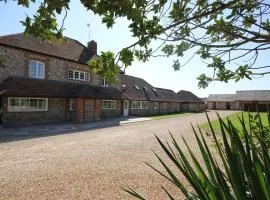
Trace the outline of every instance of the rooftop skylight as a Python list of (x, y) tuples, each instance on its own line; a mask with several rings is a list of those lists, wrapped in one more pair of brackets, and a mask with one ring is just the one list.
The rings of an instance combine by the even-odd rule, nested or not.
[(134, 88), (137, 90), (140, 90), (139, 86), (136, 84), (134, 84)]

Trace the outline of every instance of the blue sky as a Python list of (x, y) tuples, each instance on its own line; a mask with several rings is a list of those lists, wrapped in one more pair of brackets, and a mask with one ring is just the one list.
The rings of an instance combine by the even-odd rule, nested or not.
[[(195, 58), (187, 65), (176, 72), (172, 69), (173, 58), (160, 57), (158, 58), (151, 58), (148, 62), (144, 63), (135, 61), (132, 66), (127, 68), (126, 73), (127, 74), (140, 77), (144, 79), (154, 86), (172, 89), (176, 92), (180, 90), (188, 90), (193, 92), (200, 97), (205, 97), (209, 94), (229, 93), (233, 93), (237, 90), (241, 90), (252, 89), (256, 90), (263, 89), (270, 89), (270, 76), (266, 76), (262, 78), (250, 80), (245, 80), (235, 83), (232, 81), (226, 84), (218, 82), (212, 83), (207, 89), (199, 89), (197, 85), (197, 81), (196, 77), (202, 73), (210, 74), (213, 72), (208, 70), (205, 64), (199, 58)], [(112, 29), (108, 29), (102, 24), (99, 16), (96, 16), (89, 12), (82, 6), (78, 0), (73, 0), (71, 4), (65, 24), (65, 28), (64, 35), (77, 40), (84, 44), (87, 44), (89, 36), (89, 30), (86, 23), (91, 23), (91, 30), (90, 34), (91, 40), (95, 40), (98, 44), (98, 52), (111, 50), (116, 53), (122, 48), (130, 44), (134, 41), (127, 27), (129, 22), (120, 18)], [(14, 33), (23, 32), (24, 28), (19, 21), (25, 19), (26, 15), (32, 15), (35, 11), (38, 5), (31, 4), (30, 8), (26, 9), (16, 5), (16, 1), (10, 1), (6, 4), (0, 1), (0, 35), (12, 34)], [(259, 63), (269, 63), (267, 52), (260, 58)], [(188, 55), (182, 59), (186, 59), (190, 56)], [(58, 20), (62, 20), (60, 16)]]

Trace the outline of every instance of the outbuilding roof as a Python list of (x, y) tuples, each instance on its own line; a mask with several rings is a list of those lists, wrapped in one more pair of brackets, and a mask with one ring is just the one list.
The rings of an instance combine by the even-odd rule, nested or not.
[[(90, 52), (88, 48), (76, 40), (66, 37), (61, 40), (54, 39), (49, 41), (42, 41), (41, 39), (31, 36), (32, 35), (25, 36), (24, 33), (15, 34), (0, 36), (0, 45), (26, 50), (43, 54), (68, 60), (86, 64), (93, 56), (93, 52)], [(95, 41), (90, 41), (93, 42)]]
[(191, 92), (189, 91), (181, 90), (177, 93), (179, 101), (182, 102), (187, 102), (200, 103), (204, 103), (200, 98)]
[(107, 99), (121, 99), (121, 91), (113, 87), (105, 87), (92, 85), (88, 84), (76, 83), (66, 81), (48, 80), (43, 80), (30, 78), (18, 77), (10, 77), (4, 80), (0, 86), (0, 96), (4, 96), (27, 97), (46, 97), (67, 98), (80, 97), (84, 98)]
[(161, 88), (157, 88), (153, 86), (144, 80), (144, 79), (128, 75), (122, 74), (122, 85), (124, 85), (123, 92), (123, 98), (125, 99), (136, 100), (140, 100), (161, 101), (178, 101), (177, 97), (178, 97), (176, 93), (174, 91), (167, 89)]
[(151, 85), (143, 79), (136, 77), (123, 74), (122, 75), (122, 86), (124, 86), (123, 91), (122, 89), (124, 99), (141, 100), (149, 100), (150, 96), (154, 95), (153, 93), (152, 95), (152, 90), (153, 86)]
[(210, 94), (207, 100), (208, 102), (212, 101), (219, 102), (231, 102), (235, 101), (236, 95), (234, 94)]
[(173, 90), (161, 88), (156, 88), (158, 96), (161, 101), (179, 101), (179, 99), (177, 93), (176, 94)]
[(234, 100), (241, 101), (270, 101), (270, 90), (246, 90), (244, 91), (236, 91), (236, 99)]

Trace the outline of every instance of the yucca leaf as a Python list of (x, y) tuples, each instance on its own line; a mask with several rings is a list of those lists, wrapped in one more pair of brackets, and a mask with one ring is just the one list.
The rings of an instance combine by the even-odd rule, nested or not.
[[(212, 170), (213, 168), (213, 173), (216, 174), (212, 177), (214, 178), (216, 182), (221, 188), (219, 188), (220, 192), (222, 193), (223, 197), (222, 199), (230, 199), (231, 197), (230, 189), (229, 188), (225, 179), (223, 178), (225, 177), (222, 172), (219, 168), (219, 167), (216, 161), (212, 155), (208, 147), (204, 137), (202, 133), (200, 128), (198, 127), (202, 140), (202, 141), (207, 152), (207, 154), (205, 155), (209, 156), (209, 158), (211, 165)], [(227, 161), (226, 163), (224, 158), (225, 157), (221, 157), (224, 159), (223, 162), (224, 166), (227, 167)], [(198, 137), (197, 134), (198, 133), (195, 133), (196, 137)]]
[(122, 189), (131, 195), (137, 198), (138, 199), (143, 200), (147, 200), (145, 198), (132, 189), (131, 188), (127, 189), (123, 188)]
[[(186, 146), (193, 161), (195, 167), (198, 174), (199, 181), (206, 192), (210, 199), (217, 199), (215, 198), (222, 199), (223, 194), (222, 196), (221, 193), (220, 195), (217, 185), (211, 182), (211, 181), (205, 173), (201, 166), (194, 155), (189, 146), (184, 138), (183, 139), (183, 140)], [(207, 162), (209, 162), (209, 160), (207, 159), (205, 160), (204, 161), (205, 166)], [(208, 163), (209, 166), (210, 163)]]
[[(170, 131), (171, 142), (167, 141), (163, 142), (156, 136), (155, 137), (165, 153), (174, 166), (170, 167), (161, 157), (155, 154), (157, 158), (165, 170), (164, 172), (160, 171), (150, 164), (146, 164), (167, 180), (174, 184), (184, 195), (187, 200), (264, 200), (270, 200), (270, 151), (269, 142), (266, 140), (270, 133), (270, 129), (266, 129), (262, 124), (262, 120), (259, 113), (253, 117), (250, 113), (247, 123), (245, 120), (243, 114), (238, 119), (242, 127), (241, 134), (228, 117), (225, 122), (217, 113), (220, 126), (222, 142), (221, 146), (214, 131), (207, 113), (206, 116), (210, 126), (211, 132), (217, 151), (215, 153), (209, 144), (208, 144), (204, 135), (198, 126), (198, 133), (192, 125), (192, 127), (201, 155), (203, 162), (199, 162), (199, 159), (190, 147), (187, 141), (182, 136), (187, 152), (183, 150)], [(193, 189), (190, 193), (181, 180), (177, 175), (179, 174), (174, 170), (179, 170), (185, 177)], [(162, 186), (168, 198), (172, 200), (177, 199), (167, 189)], [(138, 199), (145, 199), (133, 190), (125, 190)], [(268, 126), (270, 127), (270, 113), (267, 114), (268, 122)]]
[(162, 188), (165, 192), (169, 198), (171, 200), (175, 200), (172, 196), (168, 191), (167, 189), (162, 186)]
[[(240, 199), (246, 199), (246, 191), (243, 177), (239, 177), (239, 170), (242, 170), (238, 167), (242, 165), (238, 162), (240, 162), (237, 155), (238, 152), (233, 151), (228, 142), (224, 127), (225, 128), (228, 130), (228, 129), (227, 125), (224, 122), (220, 117), (221, 116), (218, 116), (221, 127), (221, 131), (223, 139), (223, 141), (227, 157), (229, 166), (229, 172), (227, 172), (229, 178), (234, 192), (237, 198)], [(232, 137), (232, 133), (229, 133), (229, 136)], [(240, 175), (242, 174), (241, 172)]]
[[(160, 157), (156, 154), (155, 154), (159, 161), (165, 169), (167, 173), (168, 173), (171, 178), (167, 177), (168, 181), (169, 180), (180, 189), (181, 189), (181, 190), (186, 196), (188, 193), (186, 189), (185, 191), (185, 189), (181, 182), (174, 173), (170, 169)], [(156, 171), (164, 176), (167, 176), (152, 166), (148, 164), (146, 164)]]

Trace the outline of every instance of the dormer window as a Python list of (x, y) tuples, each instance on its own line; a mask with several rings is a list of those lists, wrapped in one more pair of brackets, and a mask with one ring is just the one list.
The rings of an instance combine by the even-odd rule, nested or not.
[(107, 87), (108, 85), (108, 84), (105, 78), (103, 78), (102, 86), (103, 86)]
[(33, 78), (44, 79), (45, 77), (45, 64), (42, 62), (34, 60), (30, 60), (29, 63), (29, 77)]
[(89, 74), (90, 73), (76, 70), (69, 70), (68, 73), (68, 79), (77, 80), (85, 81), (89, 81)]
[(136, 84), (134, 84), (134, 88), (137, 90), (140, 90), (139, 86)]
[(153, 91), (156, 97), (158, 97), (157, 90), (154, 88), (152, 88)]

